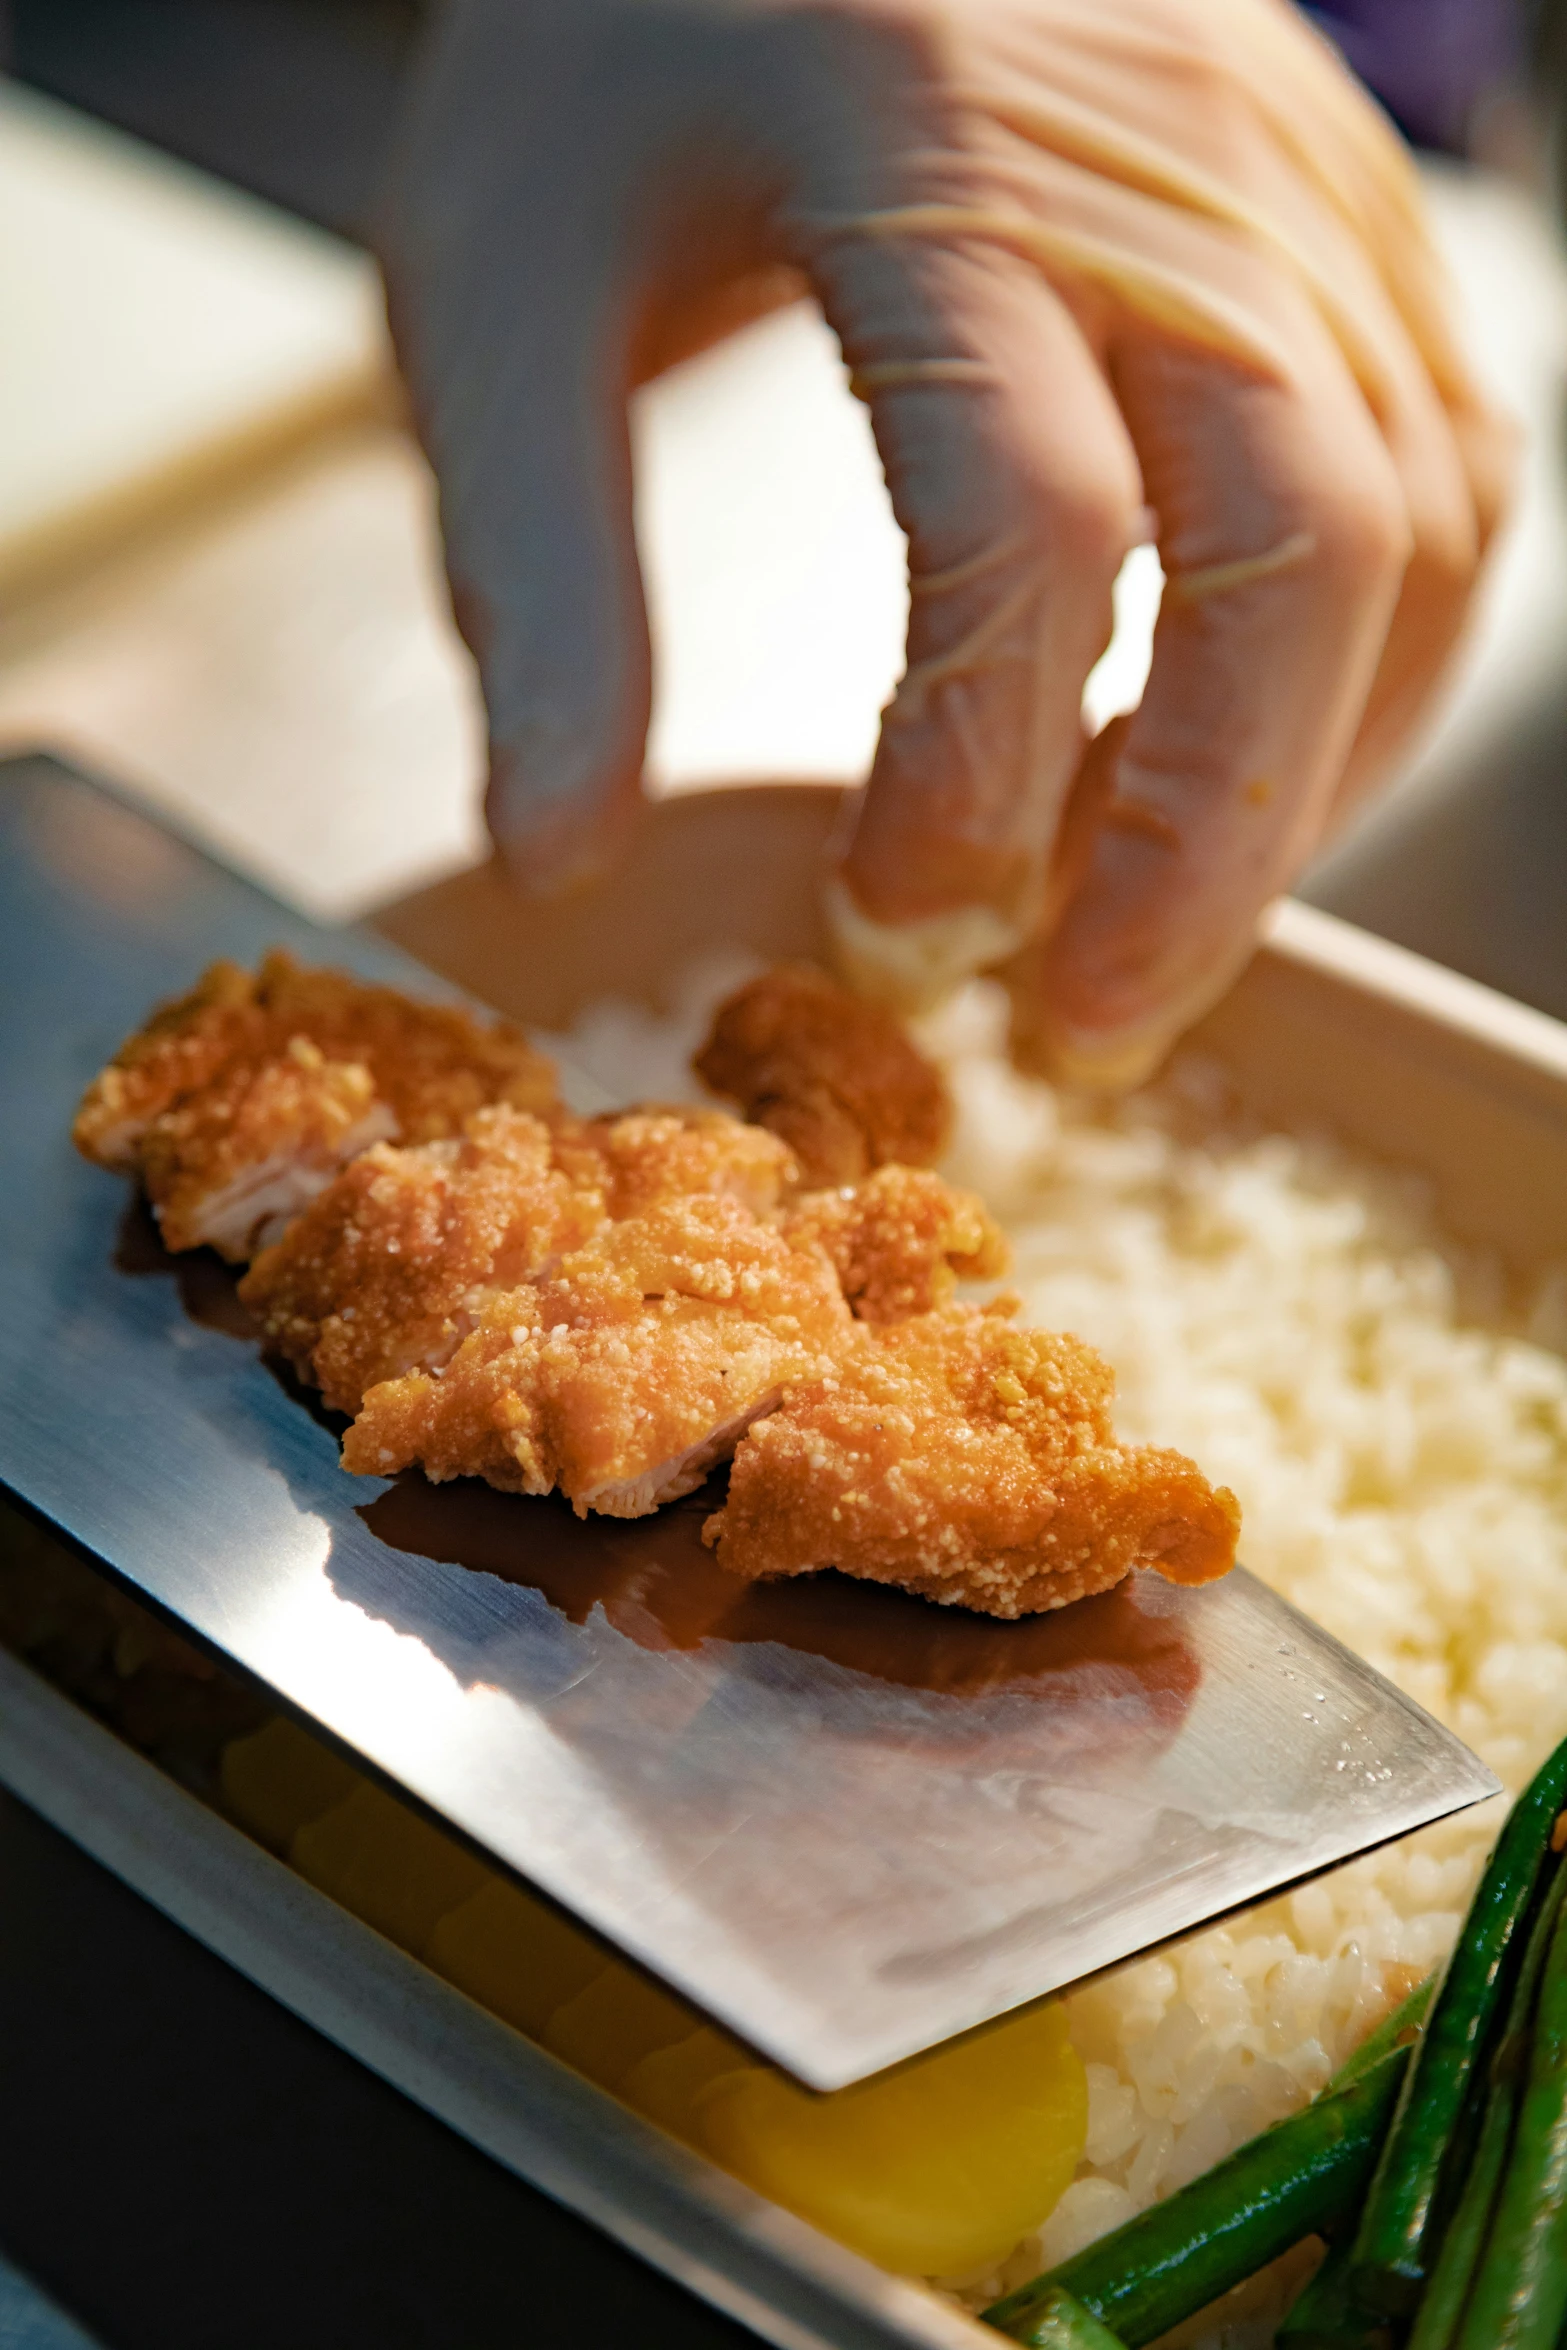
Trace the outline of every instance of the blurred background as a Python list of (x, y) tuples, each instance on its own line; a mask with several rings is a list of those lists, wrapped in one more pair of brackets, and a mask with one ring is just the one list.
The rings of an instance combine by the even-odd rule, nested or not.
[[(441, 581), (431, 482), (404, 425), (366, 240), (380, 165), (421, 14), (413, 0), (14, 0), (0, 23), (0, 755), (46, 747), (153, 804), (232, 863), (314, 914), (349, 917), (479, 857), (480, 709)], [(597, 2332), (736, 2350), (747, 2338), (521, 2187), (274, 2007), (7, 1798), (0, 1807), (0, 2252), (0, 2350), (231, 2350), (280, 2341), (338, 2349), (580, 2341), (586, 2301)], [(1306, 882), (1313, 901), (1567, 1018), (1567, 270), (1560, 224), (1567, 9), (1409, 0), (1400, 40), (1373, 40), (1366, 8), (1316, 10), (1413, 136), (1480, 368), (1526, 430), (1525, 485), (1442, 717), (1393, 790)], [(867, 429), (821, 321), (805, 308), (768, 320), (639, 396), (638, 519), (655, 634), (658, 692), (649, 773), (660, 791), (744, 778), (855, 777), (901, 659), (902, 554)], [(1137, 700), (1161, 581), (1146, 548), (1122, 574), (1116, 640), (1089, 685), (1096, 721)]]

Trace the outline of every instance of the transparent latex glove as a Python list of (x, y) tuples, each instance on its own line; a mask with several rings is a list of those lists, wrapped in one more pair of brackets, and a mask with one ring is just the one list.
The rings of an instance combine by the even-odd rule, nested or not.
[[(439, 484), (455, 610), (481, 667), (491, 726), (490, 826), (525, 883), (555, 889), (603, 865), (636, 807), (650, 696), (650, 656), (632, 528), (626, 396), (634, 384), (807, 285), (819, 298), (870, 413), (911, 564), (908, 657), (829, 897), (840, 950), (862, 982), (911, 1002), (1031, 941), (1017, 971), (1027, 1026), (1062, 1073), (1117, 1083), (1141, 1073), (1244, 960), (1258, 916), (1416, 725), (1458, 630), (1509, 471), (1510, 435), (1486, 409), (1456, 345), (1410, 162), (1369, 101), (1286, 0), (448, 0), (420, 79), (384, 239), (395, 331)], [(1150, 519), (1169, 581), (1142, 708), (1084, 757), (1080, 691), (1111, 630), (1111, 582)]]

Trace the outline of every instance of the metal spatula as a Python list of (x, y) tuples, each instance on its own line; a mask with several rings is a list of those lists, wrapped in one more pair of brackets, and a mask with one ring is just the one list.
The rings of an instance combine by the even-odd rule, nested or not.
[(74, 1157), (67, 1131), (82, 1086), (146, 1010), (221, 953), (251, 962), (272, 942), (431, 994), (431, 975), (363, 932), (317, 930), (95, 787), (42, 760), (0, 771), (0, 1480), (110, 1568), (512, 1869), (563, 1903), (808, 2083), (830, 2089), (1497, 1789), (1460, 1743), (1353, 1656), (1241, 1571), (1202, 1591), (1143, 1578), (1054, 1616), (998, 1625), (837, 1578), (752, 1588), (721, 1575), (699, 1541), (704, 1495), (644, 1522), (577, 1522), (563, 1506), (469, 1488), (351, 1479), (338, 1468), (336, 1436), (267, 1368), (211, 1264), (163, 1258), (120, 1184)]

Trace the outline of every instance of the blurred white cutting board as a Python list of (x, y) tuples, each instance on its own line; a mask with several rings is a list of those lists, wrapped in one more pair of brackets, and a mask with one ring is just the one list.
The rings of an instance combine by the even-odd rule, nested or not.
[(0, 595), (188, 489), (207, 483), (332, 415), (366, 405), (386, 375), (386, 339), (376, 272), (366, 256), (31, 92), (0, 79)]

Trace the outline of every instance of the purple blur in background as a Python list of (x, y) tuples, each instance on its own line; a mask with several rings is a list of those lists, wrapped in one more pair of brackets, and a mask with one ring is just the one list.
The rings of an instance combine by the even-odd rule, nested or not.
[(1336, 45), (1413, 141), (1432, 148), (1461, 149), (1476, 101), (1489, 89), (1519, 77), (1523, 63), (1519, 10), (1508, 0), (1330, 0), (1330, 4), (1308, 6), (1305, 11)]

